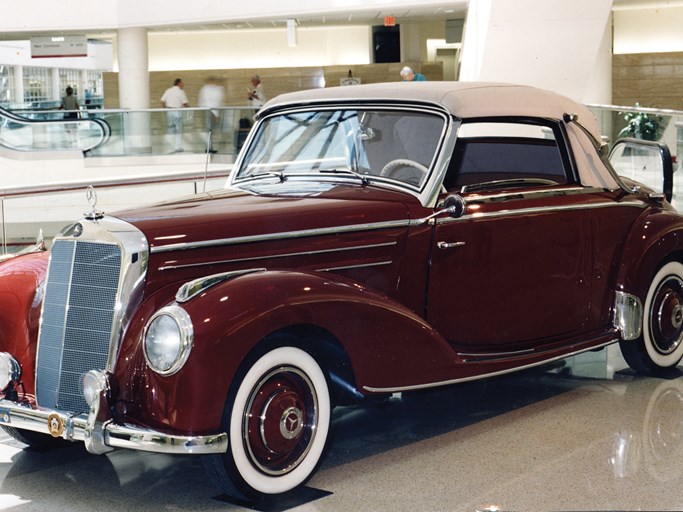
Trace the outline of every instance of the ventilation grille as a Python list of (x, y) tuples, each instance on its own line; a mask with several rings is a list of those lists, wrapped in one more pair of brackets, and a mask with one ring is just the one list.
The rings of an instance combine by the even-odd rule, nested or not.
[(93, 369), (106, 370), (112, 333), (121, 264), (121, 252), (118, 245), (68, 240), (57, 240), (52, 249), (41, 319), (36, 372), (36, 398), (39, 406), (77, 413), (87, 412), (89, 408), (82, 394), (82, 381), (84, 373)]

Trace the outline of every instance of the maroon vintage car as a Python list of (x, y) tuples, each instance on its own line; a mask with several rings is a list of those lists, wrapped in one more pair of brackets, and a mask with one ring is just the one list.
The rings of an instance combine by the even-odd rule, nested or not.
[[(83, 441), (90, 452), (100, 454), (116, 448), (203, 455), (208, 472), (221, 490), (242, 498), (286, 493), (312, 476), (325, 451), (333, 406), (492, 376), (545, 363), (619, 342), (628, 365), (641, 372), (660, 373), (677, 365), (683, 354), (683, 220), (661, 193), (619, 178), (607, 159), (594, 118), (584, 107), (556, 94), (528, 87), (496, 84), (422, 82), (332, 88), (283, 95), (261, 109), (226, 189), (108, 216), (94, 210), (55, 239), (49, 252), (22, 255), (0, 264), (0, 422), (11, 435), (30, 445), (47, 445), (65, 440)], [(634, 155), (638, 142), (622, 153)]]

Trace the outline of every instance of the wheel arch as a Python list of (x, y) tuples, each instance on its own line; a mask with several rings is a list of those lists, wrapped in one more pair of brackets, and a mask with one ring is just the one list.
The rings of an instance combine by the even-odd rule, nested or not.
[[(350, 356), (342, 344), (331, 332), (315, 324), (293, 324), (278, 329), (263, 337), (251, 350), (242, 362), (241, 369), (247, 368), (260, 357), (271, 350), (284, 346), (291, 346), (302, 349), (314, 358), (320, 365), (328, 380), (334, 405), (348, 405), (362, 400), (366, 397), (357, 389), (353, 366)], [(233, 387), (240, 378), (236, 378), (232, 384)]]
[(677, 261), (683, 263), (683, 224), (679, 215), (673, 212), (658, 212), (657, 215), (648, 215), (638, 222), (638, 226), (632, 231), (620, 262), (616, 284), (616, 290), (626, 292), (639, 297), (643, 302), (651, 281), (660, 268), (671, 261)]

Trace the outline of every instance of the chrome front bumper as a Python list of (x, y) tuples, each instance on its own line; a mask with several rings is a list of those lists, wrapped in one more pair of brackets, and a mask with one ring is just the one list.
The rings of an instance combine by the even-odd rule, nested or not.
[(228, 446), (227, 433), (202, 436), (185, 436), (169, 434), (132, 425), (114, 423), (106, 399), (106, 390), (100, 390), (97, 399), (93, 402), (89, 413), (74, 416), (62, 411), (34, 407), (5, 399), (0, 399), (0, 425), (38, 432), (72, 441), (83, 441), (88, 451), (95, 454), (100, 454), (112, 451), (115, 447), (170, 454), (193, 454), (200, 455), (226, 452)]

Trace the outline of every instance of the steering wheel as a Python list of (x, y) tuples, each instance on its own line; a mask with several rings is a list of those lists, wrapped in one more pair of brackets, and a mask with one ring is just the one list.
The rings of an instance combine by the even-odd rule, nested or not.
[(413, 168), (421, 172), (425, 175), (428, 173), (428, 168), (420, 163), (413, 160), (407, 159), (397, 159), (390, 161), (384, 165), (379, 174), (381, 176), (386, 177), (395, 171), (399, 169), (408, 167)]

